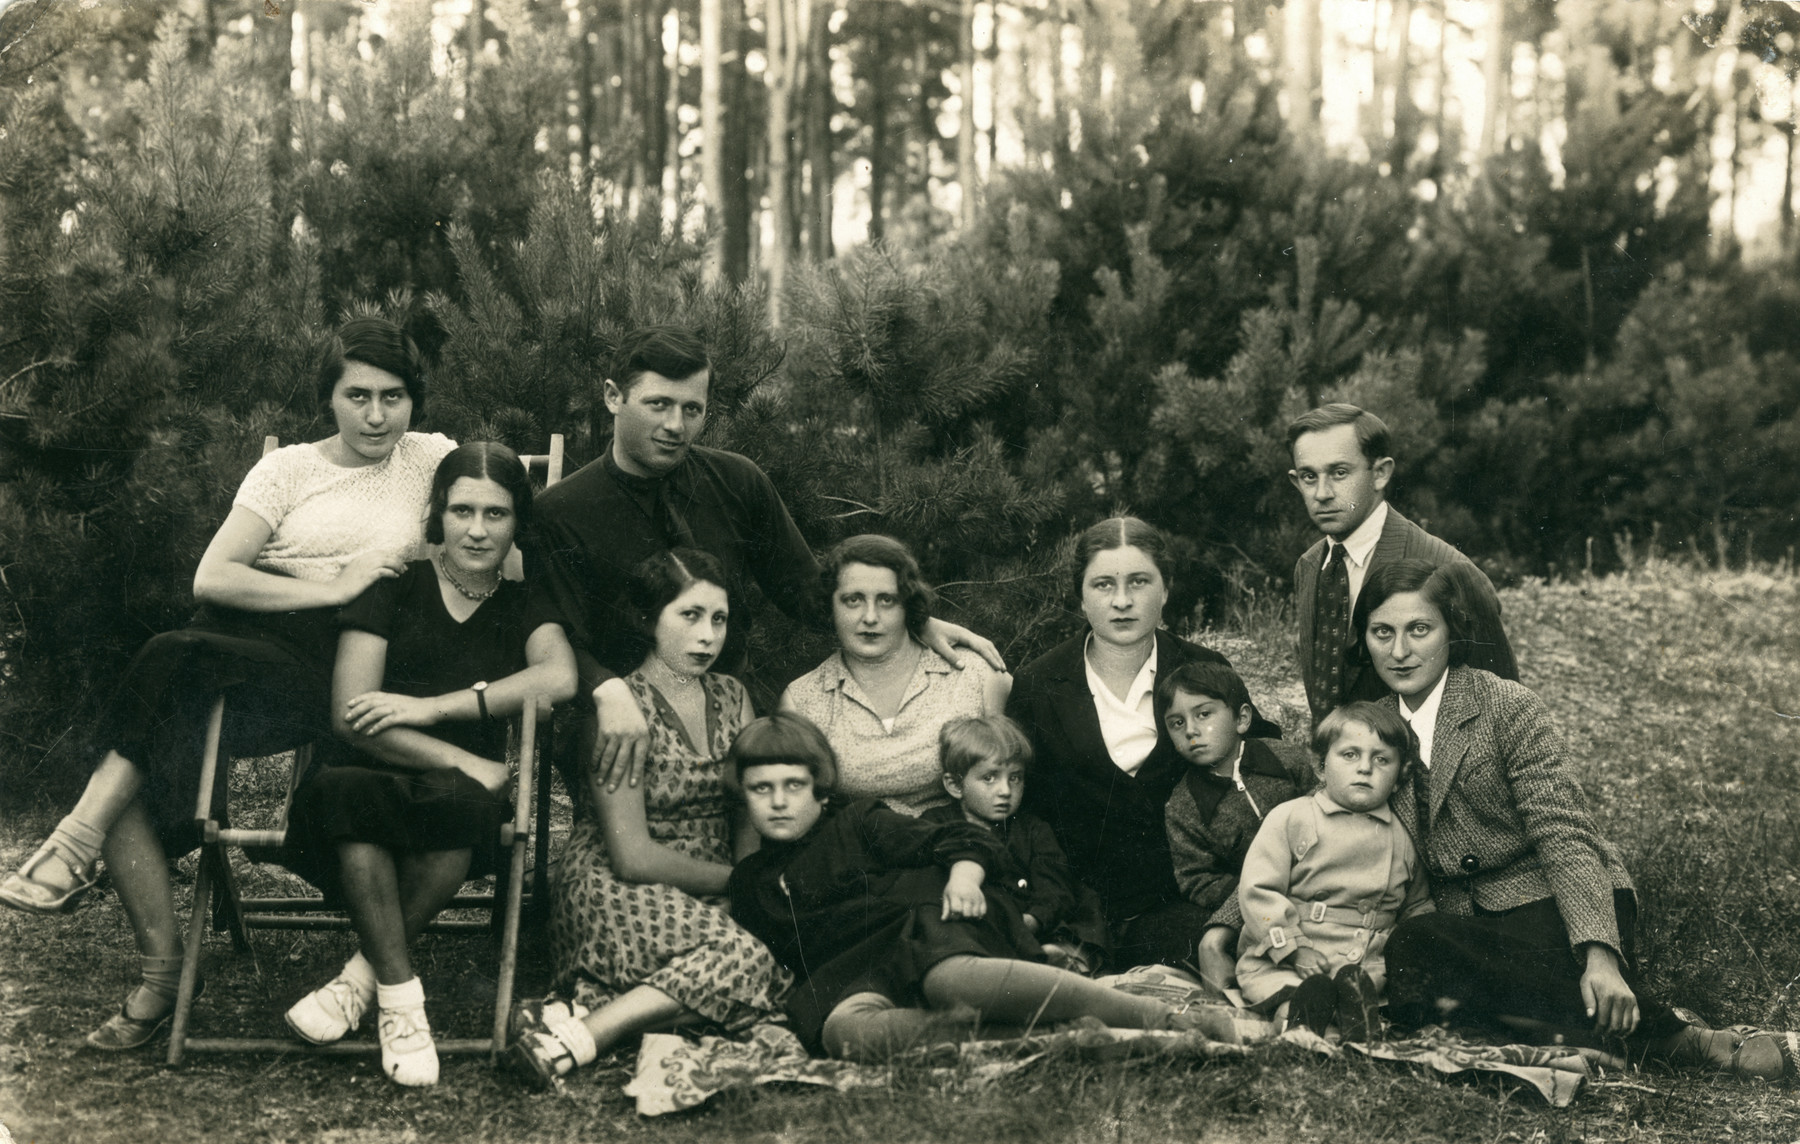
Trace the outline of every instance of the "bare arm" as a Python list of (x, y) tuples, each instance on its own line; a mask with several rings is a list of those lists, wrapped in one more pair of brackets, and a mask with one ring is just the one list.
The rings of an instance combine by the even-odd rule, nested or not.
[(1013, 683), (1013, 677), (1007, 672), (997, 670), (984, 684), (982, 710), (984, 715), (999, 715), (1004, 714)]
[(397, 554), (366, 553), (353, 559), (332, 582), (310, 582), (256, 569), (253, 564), (274, 531), (269, 524), (249, 508), (234, 506), (206, 549), (196, 571), (193, 588), (197, 601), (257, 612), (275, 612), (345, 605), (378, 579), (395, 577), (404, 567), (404, 560)]
[(597, 808), (606, 841), (609, 863), (616, 877), (633, 883), (670, 885), (694, 895), (718, 895), (724, 893), (732, 869), (728, 865), (706, 862), (691, 858), (653, 840), (649, 835), (642, 787), (625, 787), (611, 791), (590, 777), (589, 790)]
[[(527, 668), (491, 683), (485, 695), (488, 715), (503, 718), (521, 712), (527, 696), (538, 695), (540, 716), (548, 715), (551, 705), (569, 699), (576, 689), (574, 655), (559, 625), (545, 622), (526, 641)], [(475, 721), (481, 717), (481, 702), (472, 688), (465, 687), (439, 696), (419, 697), (373, 690), (357, 694), (346, 700), (347, 719), (354, 731), (363, 736), (377, 735), (391, 729), (405, 726), (422, 727), (446, 721)]]
[(383, 680), (388, 640), (372, 633), (353, 629), (341, 633), (332, 687), (332, 725), (339, 737), (354, 744), (359, 750), (384, 763), (412, 770), (453, 769), (462, 771), (491, 791), (503, 789), (509, 775), (505, 764), (487, 760), (410, 727), (396, 726), (372, 735), (355, 730), (350, 713), (353, 700), (376, 692)]

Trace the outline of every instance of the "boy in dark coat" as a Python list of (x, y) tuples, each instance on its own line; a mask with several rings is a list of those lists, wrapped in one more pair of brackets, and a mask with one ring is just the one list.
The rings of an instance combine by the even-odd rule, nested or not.
[(939, 755), (944, 787), (958, 803), (926, 811), (922, 818), (934, 822), (964, 821), (988, 829), (1002, 847), (999, 868), (991, 872), (987, 883), (1012, 896), (1046, 961), (1085, 975), (1103, 961), (1106, 944), (1105, 924), (1098, 895), (1078, 881), (1049, 824), (1021, 808), (1032, 749), (1022, 730), (1005, 715), (956, 718), (944, 724), (939, 736)]
[[(1198, 907), (1213, 914), (1212, 924), (1241, 928), (1237, 889), (1244, 858), (1265, 816), (1276, 805), (1300, 795), (1308, 786), (1309, 761), (1303, 749), (1274, 740), (1245, 737), (1251, 728), (1254, 710), (1244, 683), (1231, 666), (1206, 662), (1186, 663), (1157, 682), (1156, 707), (1176, 749), (1188, 766), (1166, 805), (1165, 816), (1176, 881), (1182, 893)], [(1200, 964), (1209, 984), (1222, 989), (1232, 977), (1230, 956), (1209, 966), (1204, 945)]]

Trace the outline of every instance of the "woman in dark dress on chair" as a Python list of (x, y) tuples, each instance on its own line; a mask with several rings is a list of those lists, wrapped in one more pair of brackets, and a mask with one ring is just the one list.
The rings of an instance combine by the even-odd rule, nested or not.
[[(1078, 876), (1099, 894), (1113, 942), (1112, 965), (1162, 964), (1197, 970), (1198, 945), (1208, 916), (1184, 898), (1176, 883), (1166, 835), (1165, 804), (1186, 767), (1153, 710), (1156, 675), (1194, 661), (1229, 662), (1217, 652), (1180, 639), (1160, 628), (1173, 565), (1168, 540), (1158, 529), (1135, 517), (1115, 517), (1094, 525), (1079, 537), (1075, 555), (1075, 588), (1089, 626), (1018, 672), (1007, 710), (1031, 739), (1037, 758), (1025, 805), (1049, 821)], [(1249, 734), (1279, 737), (1279, 728), (1257, 714)]]
[(419, 984), (407, 957), (410, 942), (468, 879), (489, 872), (500, 826), (507, 814), (504, 719), (535, 695), (545, 707), (574, 695), (575, 659), (559, 625), (529, 617), (524, 585), (501, 578), (501, 566), (530, 513), (531, 491), (524, 468), (512, 450), (489, 441), (463, 445), (445, 457), (433, 480), (426, 538), (443, 546), (436, 560), (412, 562), (398, 578), (376, 584), (345, 609), (332, 690), (332, 721), (343, 742), (334, 763), (308, 778), (296, 795), (290, 826), (298, 870), (349, 911), (361, 948), (335, 979), (297, 1002), (285, 1015), (291, 1029), (310, 1044), (332, 1043), (357, 1026), (372, 1003), (379, 1006), (383, 1070), (403, 1086), (435, 1084), (439, 1067)]

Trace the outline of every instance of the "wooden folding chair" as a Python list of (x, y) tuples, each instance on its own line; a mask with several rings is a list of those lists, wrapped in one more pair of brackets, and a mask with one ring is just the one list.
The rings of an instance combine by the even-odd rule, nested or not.
[[(203, 838), (167, 1062), (177, 1066), (186, 1052), (300, 1051), (343, 1054), (380, 1052), (374, 1042), (342, 1042), (325, 1046), (308, 1046), (294, 1040), (270, 1038), (191, 1038), (188, 1032), (208, 914), (222, 918), (239, 950), (254, 953), (249, 940), (250, 929), (348, 929), (350, 918), (340, 913), (325, 913), (324, 899), (312, 896), (251, 898), (240, 895), (229, 861), (228, 847), (280, 849), (287, 841), (287, 813), (307, 767), (296, 758), (278, 822), (269, 829), (242, 829), (223, 826), (214, 805), (225, 705), (222, 696), (214, 702), (208, 727), (196, 815)], [(517, 962), (517, 938), (524, 895), (525, 860), (530, 838), (534, 786), (541, 781), (542, 756), (537, 744), (538, 703), (529, 699), (517, 721), (516, 748), (507, 752), (519, 760), (513, 818), (500, 828), (500, 845), (510, 856), (503, 875), (497, 874), (494, 893), (458, 894), (446, 909), (490, 908), (494, 914), (491, 922), (438, 918), (427, 926), (427, 932), (453, 932), (495, 928), (501, 941), (493, 1030), (489, 1038), (437, 1040), (438, 1053), (486, 1053), (495, 1058), (504, 1048)]]
[[(224, 807), (214, 806), (215, 788), (222, 794), (220, 751), (225, 713), (224, 696), (218, 697), (210, 713), (196, 813), (202, 845), (168, 1055), (169, 1065), (179, 1064), (187, 1051), (301, 1051), (344, 1054), (380, 1051), (377, 1044), (361, 1042), (309, 1047), (293, 1040), (266, 1038), (197, 1038), (188, 1036), (202, 944), (210, 914), (215, 929), (228, 929), (237, 949), (255, 956), (248, 932), (253, 929), (348, 929), (350, 919), (341, 913), (323, 913), (323, 898), (309, 896), (247, 898), (240, 894), (229, 858), (229, 847), (279, 849), (286, 843), (289, 811), (295, 793), (311, 769), (311, 745), (296, 749), (277, 822), (264, 829), (241, 829), (223, 825)], [(501, 947), (493, 1029), (490, 1038), (437, 1041), (439, 1053), (488, 1053), (492, 1059), (503, 1050), (517, 960), (517, 938), (522, 910), (530, 903), (524, 887), (525, 859), (532, 835), (534, 801), (537, 818), (537, 867), (532, 896), (542, 902), (548, 861), (549, 785), (542, 770), (548, 719), (540, 727), (536, 702), (527, 702), (507, 754), (519, 761), (513, 819), (501, 827), (500, 846), (510, 857), (503, 877), (497, 874), (493, 893), (458, 894), (446, 909), (489, 908), (490, 922), (437, 918), (427, 928), (428, 933), (493, 929), (499, 936)], [(543, 469), (547, 487), (562, 479), (564, 437), (553, 433), (547, 454), (520, 455), (528, 470)], [(264, 456), (280, 446), (276, 436), (264, 437)]]

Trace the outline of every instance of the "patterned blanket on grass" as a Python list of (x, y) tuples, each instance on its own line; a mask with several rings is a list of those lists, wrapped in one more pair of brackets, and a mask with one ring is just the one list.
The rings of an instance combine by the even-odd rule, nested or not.
[(696, 1041), (667, 1033), (644, 1036), (633, 1079), (624, 1088), (642, 1115), (653, 1116), (695, 1107), (727, 1089), (780, 1082), (828, 1086), (842, 1091), (887, 1084), (897, 1069), (925, 1069), (948, 1085), (974, 1089), (1054, 1055), (1093, 1060), (1197, 1060), (1248, 1055), (1260, 1045), (1286, 1042), (1333, 1058), (1349, 1049), (1374, 1059), (1424, 1065), (1444, 1075), (1475, 1071), (1508, 1075), (1530, 1086), (1555, 1108), (1569, 1105), (1591, 1075), (1592, 1065), (1623, 1063), (1593, 1050), (1471, 1043), (1436, 1027), (1420, 1030), (1414, 1037), (1371, 1044), (1334, 1044), (1302, 1028), (1278, 1034), (1272, 1023), (1161, 973), (1139, 972), (1107, 980), (1115, 987), (1182, 1005), (1201, 1016), (1206, 1032), (1149, 1032), (1107, 1028), (1082, 1021), (1055, 1031), (1002, 1040), (979, 1040), (918, 1048), (881, 1066), (812, 1058), (791, 1031), (776, 1025), (759, 1025), (745, 1041), (709, 1036)]

